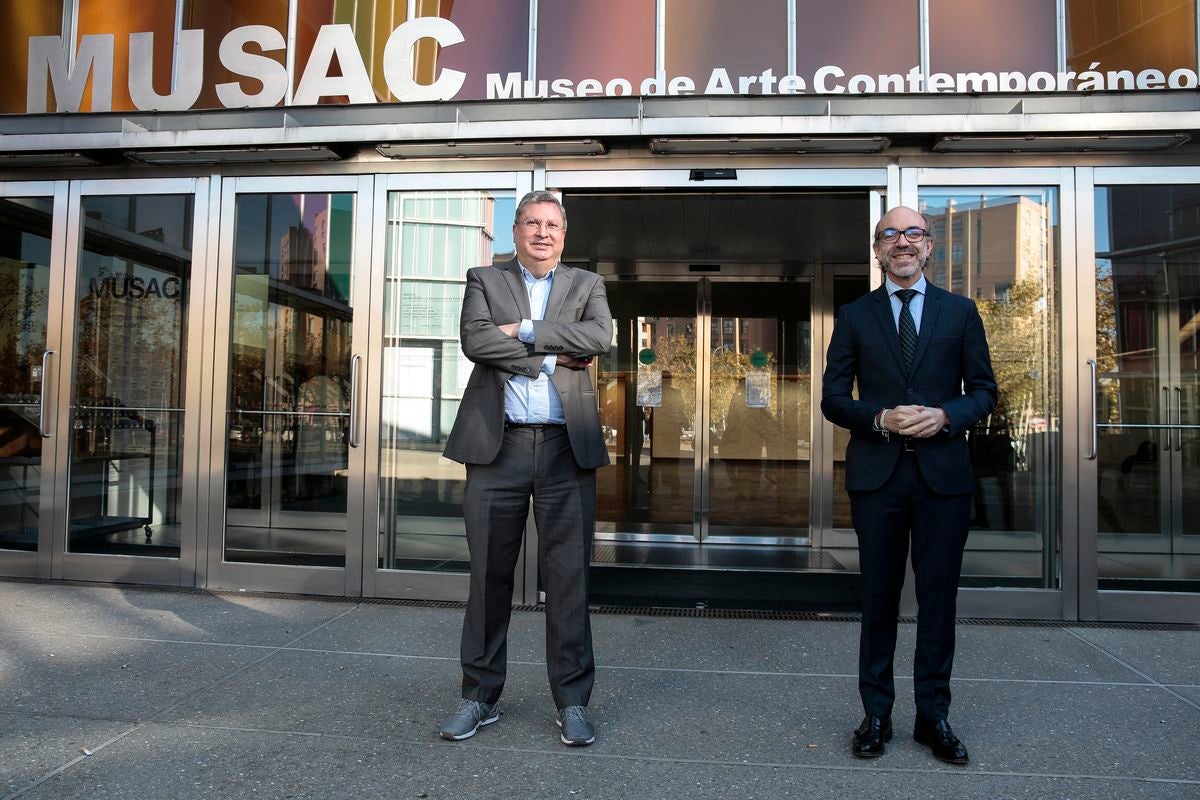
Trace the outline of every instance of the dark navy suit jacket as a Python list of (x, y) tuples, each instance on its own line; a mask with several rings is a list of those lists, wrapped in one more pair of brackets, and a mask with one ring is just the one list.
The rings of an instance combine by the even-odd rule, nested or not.
[[(938, 406), (946, 412), (949, 420), (947, 428), (933, 437), (913, 440), (922, 477), (936, 493), (946, 495), (970, 493), (974, 486), (965, 432), (995, 408), (997, 390), (983, 325), (974, 302), (934, 286), (927, 281), (920, 329), (911, 377), (905, 376), (898, 334), (886, 288), (881, 287), (840, 308), (829, 347), (822, 391), (822, 412), (828, 420), (851, 431), (846, 468), (846, 489), (852, 492), (879, 489), (893, 473), (903, 439), (893, 434), (888, 438), (873, 430), (873, 420), (881, 409), (904, 405)], [(857, 382), (857, 399), (852, 393)]]

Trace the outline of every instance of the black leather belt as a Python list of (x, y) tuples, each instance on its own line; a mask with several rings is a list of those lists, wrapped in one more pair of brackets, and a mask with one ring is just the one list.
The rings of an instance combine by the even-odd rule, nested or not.
[(916, 441), (915, 437), (902, 437), (901, 442), (903, 450), (907, 452), (916, 452)]
[(541, 423), (517, 422), (505, 420), (505, 428), (519, 428), (542, 429), (555, 429), (564, 428), (566, 424), (560, 423)]

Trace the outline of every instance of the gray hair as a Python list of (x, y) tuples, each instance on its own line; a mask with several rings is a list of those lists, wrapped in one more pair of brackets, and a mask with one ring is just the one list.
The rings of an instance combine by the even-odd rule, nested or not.
[(564, 205), (555, 194), (542, 190), (536, 190), (528, 193), (521, 198), (516, 208), (514, 216), (514, 224), (521, 220), (524, 209), (531, 204), (550, 203), (557, 207), (563, 219), (563, 231), (567, 229), (567, 217)]

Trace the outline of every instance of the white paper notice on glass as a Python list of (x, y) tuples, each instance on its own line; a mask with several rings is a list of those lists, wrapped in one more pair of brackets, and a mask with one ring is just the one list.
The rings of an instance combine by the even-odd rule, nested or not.
[(643, 407), (660, 407), (662, 403), (662, 370), (647, 366), (639, 366), (637, 384), (637, 405)]
[(771, 374), (769, 370), (750, 370), (746, 377), (746, 406), (750, 408), (768, 408), (770, 404), (772, 387)]

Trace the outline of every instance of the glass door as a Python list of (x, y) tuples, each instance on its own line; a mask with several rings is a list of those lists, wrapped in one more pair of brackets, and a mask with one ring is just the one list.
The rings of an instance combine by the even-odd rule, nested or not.
[[(528, 173), (467, 173), (455, 175), (396, 175), (376, 184), (371, 307), (372, 369), (367, 377), (366, 515), (363, 557), (364, 591), (370, 595), (465, 600), (468, 590), (469, 563), (463, 518), (466, 467), (441, 455), (473, 366), (460, 350), (459, 321), (467, 269), (512, 260), (515, 256), (512, 229), (517, 199), (531, 188)], [(533, 567), (522, 555), (518, 562), (514, 602), (531, 603), (537, 600)], [(531, 516), (525, 541), (536, 535)]]
[(811, 293), (807, 280), (771, 278), (736, 280), (694, 279), (609, 280), (607, 289), (616, 329), (611, 352), (597, 360), (598, 403), (612, 463), (598, 472), (597, 529), (602, 538), (636, 541), (681, 541), (747, 544), (808, 544), (809, 532), (811, 428)]
[(372, 177), (226, 180), (222, 200), (217, 323), (221, 344), (216, 358), (211, 456), (222, 483), (211, 488), (208, 554), (208, 585), (351, 595), (361, 592), (362, 376), (366, 365), (366, 316), (355, 311), (368, 305)]
[(51, 575), (53, 501), (55, 396), (61, 359), (58, 331), (61, 325), (62, 270), (51, 267), (62, 259), (67, 199), (67, 183), (0, 183), (0, 347), (4, 351), (0, 361), (0, 574), (27, 577)]
[(1172, 615), (1172, 609), (1191, 609), (1194, 618), (1200, 584), (1200, 419), (1197, 415), (1200, 398), (1200, 232), (1200, 190), (1192, 183), (1137, 182), (1138, 174), (1099, 170), (1091, 196), (1094, 203), (1095, 351), (1091, 362), (1093, 407), (1090, 455), (1095, 471), (1095, 574), (1101, 618), (1132, 613), (1146, 619), (1145, 603), (1158, 603), (1154, 614)]
[(200, 310), (191, 301), (194, 285), (203, 285), (207, 236), (208, 178), (157, 181), (82, 181), (71, 185), (66, 248), (66, 304), (56, 441), (64, 506), (56, 518), (55, 577), (191, 585), (195, 582), (196, 517), (196, 463), (201, 390), (199, 363), (204, 341)]
[(968, 436), (975, 480), (973, 512), (960, 581), (960, 614), (1023, 615), (1054, 618), (1075, 616), (1075, 574), (1063, 568), (1075, 546), (1072, 526), (1064, 523), (1064, 515), (1073, 513), (1062, 491), (1070, 482), (1063, 456), (1074, 435), (1062, 412), (1065, 388), (1062, 373), (1063, 348), (1073, 346), (1074, 304), (1063, 300), (1074, 296), (1075, 208), (1074, 173), (1067, 169), (952, 170), (916, 169), (916, 193), (905, 200), (927, 217), (935, 246), (923, 273), (937, 287), (973, 299), (982, 317), (998, 385), (998, 401), (993, 413), (975, 425)]

